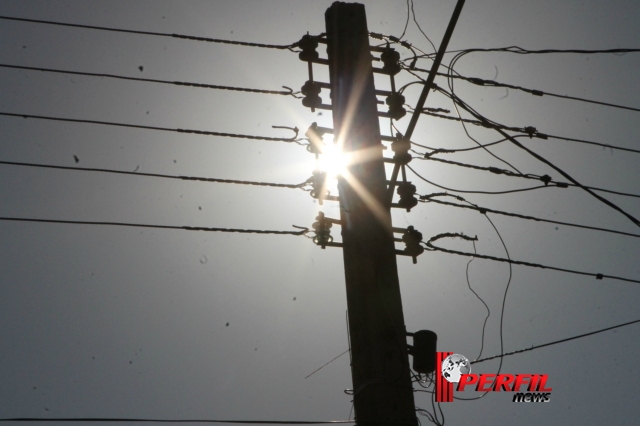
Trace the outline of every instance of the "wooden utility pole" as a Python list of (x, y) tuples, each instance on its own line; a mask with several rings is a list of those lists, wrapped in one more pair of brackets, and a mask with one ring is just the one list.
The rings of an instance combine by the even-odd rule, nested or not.
[(353, 399), (357, 424), (417, 425), (407, 350), (406, 335), (391, 223), (389, 201), (386, 197), (386, 179), (382, 156), (382, 149), (365, 10), (363, 4), (335, 2), (325, 13), (335, 142), (342, 145), (343, 151), (352, 155), (352, 162), (338, 184), (340, 199), (343, 250), (352, 358)]

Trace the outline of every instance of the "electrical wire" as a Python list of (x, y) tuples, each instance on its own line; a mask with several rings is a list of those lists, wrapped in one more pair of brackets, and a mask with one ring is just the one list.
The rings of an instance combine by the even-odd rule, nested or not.
[[(509, 46), (511, 47), (493, 48), (477, 48), (471, 49), (449, 50), (444, 53), (448, 54), (457, 53), (455, 54), (477, 52), (502, 52), (524, 54), (538, 54), (561, 53), (593, 54), (610, 53), (619, 56), (629, 53), (640, 52), (640, 49), (615, 49), (593, 50), (564, 49), (554, 49), (532, 50), (524, 49), (517, 46)], [(418, 58), (421, 59), (426, 58), (430, 59), (433, 54), (424, 54)]]
[(604, 232), (633, 237), (640, 238), (640, 234), (636, 234), (604, 228), (589, 226), (566, 222), (540, 218), (536, 217), (496, 210), (469, 203), (471, 205), (462, 205), (435, 199), (432, 197), (439, 196), (449, 196), (468, 203), (468, 201), (461, 197), (452, 194), (444, 193), (436, 193), (432, 194), (420, 196), (420, 202), (432, 202), (440, 204), (459, 208), (475, 210), (483, 214), (491, 213), (528, 220), (543, 222), (567, 226)]
[(298, 42), (286, 45), (278, 45), (238, 41), (230, 40), (201, 37), (171, 33), (154, 32), (114, 28), (108, 27), (85, 25), (59, 22), (55, 21), (40, 20), (14, 17), (4, 16), (0, 16), (0, 19), (25, 22), (80, 28), (123, 33), (145, 35), (168, 37), (198, 41), (235, 45), (276, 49), (291, 49), (298, 46)]
[[(628, 213), (614, 203), (602, 197), (578, 182), (562, 169), (555, 165), (545, 158), (526, 147), (515, 139), (496, 126), (483, 116), (469, 106), (452, 92), (450, 95), (456, 106), (456, 110), (458, 105), (474, 116), (487, 124), (487, 126), (491, 127), (512, 143), (546, 165), (552, 168), (574, 184), (579, 187), (592, 196), (620, 213), (633, 222), (636, 226), (640, 226), (640, 221), (632, 215)], [(441, 92), (443, 90), (438, 88)]]
[[(471, 263), (475, 260), (475, 256), (467, 262), (465, 274), (466, 274), (466, 279), (468, 287), (473, 294), (475, 295), (477, 299), (481, 301), (487, 310), (487, 314), (484, 321), (482, 329), (481, 342), (481, 346), (479, 354), (476, 358), (477, 359), (481, 358), (484, 347), (484, 344), (486, 325), (491, 313), (490, 309), (486, 303), (471, 286), (470, 282), (469, 273), (469, 267)], [(473, 240), (474, 254), (477, 253), (475, 242)]]
[[(438, 118), (466, 123), (471, 124), (482, 127), (488, 127), (485, 123), (479, 120), (474, 120), (457, 117), (455, 117), (439, 114), (424, 109), (421, 112), (421, 114), (432, 116)], [(495, 125), (503, 130), (507, 130), (522, 133), (526, 133), (525, 128), (521, 127), (511, 127), (504, 125)], [(411, 107), (408, 108), (413, 111)]]
[(400, 41), (405, 36), (406, 30), (407, 30), (410, 18), (409, 0), (407, 0), (407, 16), (404, 28), (402, 33), (398, 38)]
[(583, 334), (559, 340), (519, 350), (481, 359), (475, 361), (471, 361), (471, 364), (479, 363), (497, 358), (503, 358), (503, 357), (521, 353), (557, 344), (589, 336), (603, 332), (633, 324), (640, 322), (640, 319), (639, 319), (614, 326)]
[(522, 261), (500, 258), (492, 256), (476, 254), (447, 249), (435, 246), (432, 242), (441, 238), (448, 237), (454, 238), (459, 237), (471, 241), (478, 238), (472, 238), (460, 233), (443, 233), (435, 236), (425, 243), (424, 244), (430, 249), (437, 251), (464, 256), (474, 256), (479, 258), (512, 264), (552, 270), (574, 274), (594, 277), (598, 280), (601, 280), (605, 278), (634, 283), (640, 283), (640, 280), (633, 279), (597, 273), (593, 273), (545, 265)]
[[(542, 96), (546, 95), (548, 96), (572, 100), (616, 108), (640, 112), (640, 108), (631, 107), (583, 98), (566, 95), (562, 95), (538, 90), (525, 88), (523, 87), (475, 77), (469, 77), (458, 74), (457, 75), (442, 73), (437, 74), (441, 76), (447, 76), (448, 78), (461, 79), (476, 85), (482, 86), (499, 87), (512, 89), (522, 91), (537, 96)], [(414, 71), (428, 72), (428, 70), (413, 67)]]
[(475, 191), (454, 189), (442, 186), (431, 181), (425, 178), (419, 174), (412, 168), (408, 165), (404, 166), (412, 171), (418, 178), (430, 184), (439, 188), (454, 192), (467, 193), (475, 194), (498, 195), (529, 191), (539, 189), (546, 188), (550, 188), (557, 187), (557, 185), (542, 185), (534, 187), (518, 189), (501, 191)]
[(292, 96), (297, 98), (297, 93), (290, 88), (283, 86), (282, 87), (289, 90), (283, 91), (267, 90), (219, 85), (165, 80), (131, 77), (111, 74), (74, 71), (36, 67), (32, 67), (4, 64), (0, 64), (0, 67), (7, 68), (55, 73), (96, 77), (100, 77), (124, 80), (157, 83), (191, 87), (245, 92)]
[(433, 48), (434, 54), (437, 54), (437, 49), (434, 44), (431, 40), (422, 29), (418, 22), (416, 18), (416, 15), (414, 9), (414, 4), (413, 0), (410, 0), (411, 8), (411, 13), (413, 17), (413, 20), (419, 30)]
[[(504, 138), (496, 141), (467, 148), (436, 148), (426, 147), (422, 145), (418, 144), (414, 142), (411, 142), (412, 144), (422, 148), (432, 150), (432, 152), (424, 155), (424, 156), (429, 155), (429, 156), (434, 155), (441, 153), (445, 154), (450, 153), (465, 152), (480, 149), (498, 144), (508, 140)], [(513, 136), (516, 137), (522, 137), (520, 136)]]
[[(438, 118), (459, 122), (471, 124), (481, 127), (505, 130), (522, 133), (518, 137), (525, 137), (530, 138), (535, 137), (541, 139), (555, 139), (597, 146), (629, 152), (640, 153), (640, 150), (632, 149), (604, 143), (591, 141), (583, 139), (571, 138), (560, 136), (540, 133), (536, 130), (532, 128), (535, 133), (527, 133), (528, 128), (524, 127), (512, 127), (495, 123), (489, 124), (489, 120), (484, 121), (467, 119), (459, 117), (452, 117), (424, 110), (420, 113)], [(482, 146), (472, 148), (475, 149), (482, 148)], [(411, 107), (408, 107), (409, 110), (414, 111)], [(507, 137), (501, 141), (509, 140)], [(515, 135), (511, 137), (516, 137)]]
[[(452, 93), (448, 94), (439, 87), (433, 87), (451, 98), (455, 106), (461, 99), (455, 95), (454, 86), (453, 82), (456, 76), (461, 76), (454, 70), (456, 62), (470, 51), (466, 50), (460, 52), (452, 59), (448, 68), (448, 73), (444, 75), (448, 76), (448, 85)], [(551, 138), (581, 143), (622, 150), (629, 152), (633, 152), (640, 153), (640, 150), (620, 147), (602, 143), (589, 141), (581, 139), (568, 138), (556, 136), (552, 136)], [(532, 53), (558, 53), (562, 52), (579, 53), (616, 53), (620, 50), (629, 51), (640, 51), (639, 49), (615, 49), (603, 51), (578, 51), (574, 50), (568, 51), (537, 51)], [(496, 128), (500, 124), (493, 122), (485, 117), (477, 117), (484, 123), (491, 124), (491, 126), (484, 126)], [(535, 136), (542, 139), (546, 139), (550, 136), (542, 134), (536, 132), (536, 134), (529, 133), (529, 137)], [(509, 48), (494, 49), (497, 51), (508, 51)], [(420, 79), (424, 80), (411, 71), (408, 72)], [(485, 51), (480, 48), (473, 51)], [(475, 116), (473, 112), (465, 108), (469, 112)], [(511, 47), (517, 49), (524, 50), (517, 47)], [(431, 72), (426, 70), (421, 70), (425, 72)]]
[[(573, 96), (557, 94), (510, 84), (497, 82), (498, 81), (484, 79), (476, 77), (470, 77), (462, 75), (456, 72), (456, 74), (438, 72), (437, 75), (453, 79), (458, 79), (466, 81), (479, 86), (508, 88), (510, 89), (522, 91), (537, 96), (545, 96), (543, 95), (571, 100), (622, 109), (640, 112), (640, 108), (631, 107), (583, 98)], [(430, 70), (419, 68), (414, 66), (409, 68), (410, 70), (418, 72), (430, 72)]]
[(76, 167), (49, 165), (32, 163), (0, 161), (0, 164), (18, 166), (53, 169), (78, 171), (97, 172), (115, 174), (119, 174), (152, 177), (156, 177), (181, 180), (211, 182), (233, 184), (261, 186), (287, 188), (295, 189), (302, 188), (309, 183), (309, 180), (298, 184), (287, 184), (264, 182), (236, 180), (215, 178), (209, 178), (203, 177), (167, 175), (163, 174), (123, 171), (108, 169)]
[(0, 112), (1, 116), (21, 117), (26, 119), (31, 118), (37, 119), (79, 123), (96, 124), (141, 129), (193, 134), (248, 139), (296, 143), (300, 145), (304, 145), (299, 142), (305, 138), (297, 138), (298, 133), (297, 128), (291, 130), (295, 132), (294, 138), (281, 138), (262, 136), (249, 135), (197, 130), (188, 129), (172, 128), (139, 125), (92, 120), (66, 118), (47, 116), (34, 115)]
[[(456, 5), (453, 12), (437, 53), (435, 56), (431, 71), (428, 76), (423, 89), (417, 102), (416, 110), (420, 111), (424, 106), (433, 82), (435, 78), (435, 73), (439, 67), (461, 12), (465, 2), (465, 0), (457, 0)], [(414, 112), (404, 133), (404, 138), (410, 141), (419, 117), (419, 112)]]
[(459, 76), (461, 75), (454, 70), (455, 64), (459, 59), (468, 54), (474, 52), (505, 52), (523, 54), (535, 54), (558, 53), (577, 53), (581, 54), (618, 53), (640, 52), (640, 49), (618, 49), (596, 50), (578, 50), (574, 49), (564, 50), (556, 49), (534, 50), (529, 50), (523, 49), (517, 46), (509, 46), (511, 47), (482, 49), (468, 49), (456, 51), (450, 51), (446, 53), (456, 53), (456, 54), (449, 63), (447, 76), (449, 81), (449, 85), (453, 92), (453, 73)]
[(350, 349), (348, 349), (342, 353), (320, 367), (305, 377), (304, 379), (306, 379), (320, 370), (332, 362), (336, 360), (342, 356), (350, 351)]
[(562, 53), (589, 54), (597, 54), (610, 53), (614, 54), (635, 53), (640, 52), (640, 49), (630, 48), (604, 49), (589, 50), (579, 49), (552, 49), (530, 50), (515, 46), (507, 46), (509, 47), (495, 48), (480, 48), (466, 49), (458, 52), (466, 54), (474, 52), (501, 52), (521, 54), (539, 54)]
[[(507, 294), (513, 277), (513, 273), (510, 255), (507, 248), (506, 244), (497, 228), (491, 219), (486, 214), (485, 216), (495, 231), (498, 236), (507, 256), (509, 271), (509, 277), (505, 289), (501, 309), (499, 330), (500, 344), (500, 349), (501, 353), (504, 352), (504, 346), (503, 325)], [(470, 398), (463, 398), (457, 397), (458, 400), (469, 401), (483, 398), (488, 392), (488, 391), (479, 396)], [(475, 259), (477, 253), (475, 245), (477, 238), (471, 239), (474, 249), (474, 256), (471, 260)], [(500, 374), (503, 363), (501, 357), (496, 375)], [(483, 329), (483, 339), (484, 337), (484, 327)], [(429, 240), (430, 243), (433, 240)], [(485, 320), (485, 326), (486, 324), (486, 318)]]
[[(523, 178), (533, 180), (538, 180), (547, 183), (554, 183), (559, 187), (578, 187), (574, 183), (557, 182), (547, 175), (523, 174), (517, 174), (507, 170), (494, 167), (485, 167), (432, 157), (433, 153), (428, 153), (417, 158), (421, 160), (427, 160), (434, 161), (466, 168), (491, 172), (491, 173), (511, 177)], [(626, 193), (612, 190), (588, 186), (585, 185), (585, 188), (597, 191), (610, 193), (618, 195), (631, 197), (640, 198), (639, 194)]]
[(220, 423), (243, 424), (325, 424), (348, 423), (354, 423), (356, 420), (340, 420), (322, 421), (268, 420), (223, 420), (201, 419), (153, 419), (131, 418), (42, 418), (20, 417), (18, 418), (1, 418), (0, 422), (142, 422), (165, 423)]
[(551, 135), (545, 134), (534, 135), (534, 136), (543, 139), (554, 139), (580, 143), (585, 144), (597, 146), (629, 152), (640, 153), (640, 150), (628, 148), (597, 142), (581, 139), (564, 137), (562, 136)]
[(0, 221), (13, 221), (26, 222), (47, 223), (68, 224), (91, 225), (119, 226), (128, 227), (136, 227), (160, 229), (170, 229), (194, 231), (219, 232), (230, 233), (242, 233), (267, 234), (304, 236), (309, 232), (308, 228), (292, 225), (296, 228), (301, 229), (301, 231), (288, 231), (266, 230), (245, 229), (225, 228), (200, 227), (184, 226), (160, 225), (145, 224), (93, 221), (78, 221), (64, 220), (42, 219), (31, 218), (9, 217), (0, 217)]
[[(478, 147), (483, 149), (490, 155), (512, 168), (515, 172), (521, 173), (517, 168), (510, 163), (495, 154), (487, 148), (488, 144), (482, 144), (477, 140), (471, 136), (459, 112), (457, 104), (453, 102), (454, 107), (458, 116), (460, 122), (467, 137), (475, 143)], [(438, 89), (438, 86), (433, 83), (423, 79), (411, 71), (405, 68), (405, 70), (416, 77), (420, 80), (424, 82), (425, 86), (428, 85), (434, 89)], [(422, 106), (418, 105), (414, 110), (414, 115), (412, 119), (422, 110)], [(451, 80), (449, 84), (453, 95), (453, 88)], [(433, 75), (430, 72), (429, 76)], [(448, 95), (445, 91), (444, 94)]]

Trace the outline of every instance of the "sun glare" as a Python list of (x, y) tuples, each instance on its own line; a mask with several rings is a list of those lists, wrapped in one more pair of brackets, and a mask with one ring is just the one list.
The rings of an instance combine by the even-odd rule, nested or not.
[(325, 171), (331, 178), (335, 178), (338, 176), (345, 176), (348, 164), (348, 156), (341, 152), (340, 148), (335, 143), (326, 143), (319, 159), (319, 166), (320, 170)]

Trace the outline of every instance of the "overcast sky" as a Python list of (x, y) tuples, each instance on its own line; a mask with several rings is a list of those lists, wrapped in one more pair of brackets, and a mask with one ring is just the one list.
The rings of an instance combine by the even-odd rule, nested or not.
[[(337, 248), (322, 250), (304, 237), (0, 221), (0, 417), (124, 417), (301, 420), (348, 419), (351, 407), (349, 358), (345, 355), (307, 379), (307, 375), (348, 348), (342, 252)], [(338, 218), (336, 203), (317, 204), (305, 191), (0, 165), (0, 217), (10, 217), (281, 230), (294, 230), (291, 225), (310, 227), (319, 211)], [(311, 176), (315, 159), (301, 145), (1, 116), (0, 161), (8, 161), (296, 184)], [(0, 112), (18, 113), (289, 138), (292, 132), (270, 126), (298, 126), (304, 132), (313, 121), (332, 127), (331, 112), (313, 113), (292, 97), (206, 89), (0, 68)], [(298, 90), (307, 79), (306, 65), (292, 52), (2, 20), (0, 24), (0, 64), (6, 64), (276, 90), (285, 85)], [(548, 374), (553, 393), (548, 404), (512, 404), (510, 394), (493, 393), (477, 401), (442, 404), (447, 424), (636, 424), (640, 414), (634, 378), (639, 376), (640, 327), (633, 326), (505, 358), (502, 372)], [(130, 29), (286, 45), (324, 30), (324, 13), (332, 1), (162, 1), (4, 1), (0, 2), (0, 15)], [(448, 50), (518, 46), (528, 49), (600, 49), (640, 47), (640, 3), (629, 1), (543, 1), (469, 0), (462, 12)], [(514, 266), (504, 314), (504, 350), (513, 351), (640, 318), (638, 284)], [(562, 94), (640, 108), (640, 53), (614, 55), (471, 53), (459, 61), (455, 69), (462, 74)], [(426, 251), (414, 266), (409, 257), (397, 259), (407, 330), (433, 329), (438, 335), (438, 349), (478, 357), (486, 309), (466, 285), (466, 257)], [(486, 116), (508, 126), (534, 126), (541, 132), (640, 150), (637, 112), (496, 88), (478, 87), (458, 80), (455, 93)], [(490, 214), (513, 259), (590, 272), (640, 279), (640, 239)], [(577, 188), (548, 188), (506, 195), (460, 194), (473, 203), (498, 210), (640, 234), (634, 223)], [(521, 138), (522, 142), (586, 185), (640, 194), (639, 154), (566, 141)], [(504, 248), (490, 223), (477, 212), (429, 203), (393, 213), (394, 227), (415, 226), (426, 238), (444, 232), (461, 232), (478, 237), (477, 252), (505, 258)], [(476, 258), (469, 266), (470, 283), (491, 308), (482, 356), (500, 354), (500, 308), (509, 276), (508, 265)], [(536, 186), (536, 182), (417, 159), (410, 164), (425, 178), (453, 189), (499, 191)], [(460, 148), (475, 146), (457, 122), (422, 116), (412, 140), (431, 147)], [(400, 36), (407, 16), (406, 1), (365, 1), (369, 31)], [(438, 47), (456, 1), (415, 1), (416, 19)], [(490, 149), (522, 171), (565, 181), (558, 173), (505, 142)], [(485, 166), (508, 167), (483, 151), (440, 155), (439, 158)], [(640, 218), (639, 198), (601, 194), (635, 216)], [(432, 49), (412, 21), (404, 38), (423, 50)], [(485, 143), (501, 138), (493, 131), (469, 126), (470, 135)], [(426, 106), (455, 111), (449, 99), (432, 92)], [(439, 240), (440, 246), (473, 252), (470, 242)], [(421, 195), (442, 191), (410, 175)], [(498, 361), (475, 365), (473, 373), (496, 373)], [(420, 85), (407, 90), (407, 102), (415, 106)], [(416, 406), (431, 408), (426, 394), (416, 394)], [(328, 82), (328, 70), (315, 66), (316, 79)], [(389, 134), (388, 120), (380, 119), (382, 134)], [(376, 77), (378, 88), (388, 89), (387, 80)], [(396, 123), (401, 131), (408, 125), (408, 116)], [(431, 62), (423, 59), (417, 66), (429, 69)], [(415, 79), (402, 73), (401, 83)], [(339, 242), (339, 226), (332, 231)]]

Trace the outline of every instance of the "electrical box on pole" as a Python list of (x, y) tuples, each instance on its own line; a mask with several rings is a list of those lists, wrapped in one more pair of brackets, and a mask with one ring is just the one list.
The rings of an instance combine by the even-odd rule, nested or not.
[(348, 313), (352, 358), (353, 399), (357, 424), (363, 425), (371, 422), (380, 425), (417, 425), (407, 349), (406, 335), (399, 284), (385, 172), (382, 156), (382, 148), (365, 9), (363, 4), (336, 2), (325, 13), (327, 49), (330, 71), (330, 80), (335, 142), (350, 156), (348, 170), (338, 181)]

